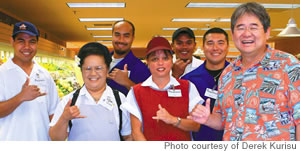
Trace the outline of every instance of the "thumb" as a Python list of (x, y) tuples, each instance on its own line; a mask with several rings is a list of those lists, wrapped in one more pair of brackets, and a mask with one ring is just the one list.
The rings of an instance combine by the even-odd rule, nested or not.
[(67, 107), (71, 106), (72, 99), (70, 98), (66, 106), (66, 107), (69, 106)]
[(124, 67), (124, 71), (127, 72), (128, 71), (127, 66), (127, 64), (125, 64)]
[(206, 106), (205, 104), (206, 110), (207, 108), (210, 112), (210, 101), (211, 101), (209, 97), (206, 101)]
[(158, 106), (159, 110), (163, 108), (162, 107), (160, 104)]
[(22, 85), (24, 86), (28, 86), (30, 81), (30, 80), (27, 76), (27, 78), (24, 84)]

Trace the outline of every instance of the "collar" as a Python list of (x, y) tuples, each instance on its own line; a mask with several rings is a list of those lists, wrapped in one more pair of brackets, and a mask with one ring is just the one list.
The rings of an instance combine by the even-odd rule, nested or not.
[[(19, 69), (23, 70), (23, 69), (12, 61), (12, 59), (8, 59), (7, 62), (7, 68), (8, 70)], [(38, 65), (35, 60), (32, 60), (33, 64), (33, 67), (32, 72), (36, 72), (34, 71), (39, 72), (41, 73), (43, 68)]]
[[(270, 59), (272, 54), (272, 50), (268, 48), (267, 47), (265, 54), (264, 52), (264, 56), (260, 59), (255, 62), (255, 63), (250, 66), (250, 68), (261, 65), (264, 67), (269, 64)], [(236, 67), (240, 67), (244, 66), (242, 64), (242, 57), (240, 54), (237, 59), (233, 62), (233, 66)]]
[(174, 77), (170, 75), (170, 80), (168, 84), (166, 85), (164, 89), (159, 89), (157, 85), (153, 82), (152, 78), (152, 74), (150, 77), (141, 84), (141, 86), (146, 87), (150, 87), (157, 90), (165, 90), (171, 87), (172, 86), (177, 86), (181, 84), (174, 78)]
[[(86, 100), (85, 98), (85, 103), (83, 104), (88, 104), (92, 105), (96, 104), (96, 103), (91, 95), (88, 91), (85, 85), (81, 88), (79, 95), (79, 96), (83, 96), (87, 98)], [(110, 90), (109, 88), (107, 84), (106, 83), (105, 89), (101, 97), (97, 103), (97, 104), (101, 103), (99, 102), (104, 100), (109, 96), (111, 96), (112, 92), (111, 88)]]

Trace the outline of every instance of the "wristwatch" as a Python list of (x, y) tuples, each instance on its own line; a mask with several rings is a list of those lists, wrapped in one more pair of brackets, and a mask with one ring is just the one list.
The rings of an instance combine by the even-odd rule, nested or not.
[(179, 126), (181, 122), (181, 118), (179, 117), (177, 117), (177, 124), (176, 122), (175, 127), (178, 127)]

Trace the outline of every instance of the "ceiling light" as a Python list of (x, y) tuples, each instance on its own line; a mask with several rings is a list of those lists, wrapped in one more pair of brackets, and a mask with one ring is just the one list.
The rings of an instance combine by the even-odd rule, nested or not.
[(111, 35), (95, 35), (92, 37), (97, 38), (111, 38), (113, 36)]
[(76, 7), (76, 8), (80, 7), (84, 8), (89, 7), (87, 8), (94, 7), (98, 7), (103, 8), (101, 7), (117, 8), (123, 8), (125, 7), (125, 3), (67, 3), (67, 5), (71, 8)]
[(185, 18), (175, 18), (171, 20), (174, 22), (213, 22), (217, 19), (211, 19), (197, 18), (199, 19), (195, 18), (193, 19)]
[(297, 27), (297, 25), (294, 19), (292, 18), (290, 18), (286, 28), (277, 35), (279, 37), (300, 37), (300, 31)]
[[(162, 30), (174, 30), (174, 31), (180, 28), (162, 28)], [(192, 30), (197, 30), (197, 28), (189, 28)]]
[[(212, 28), (199, 28), (199, 30), (203, 30), (206, 31)], [(229, 28), (220, 28), (222, 29), (226, 31), (232, 30)]]
[(275, 28), (277, 29), (272, 29), (272, 31), (283, 31), (285, 29), (283, 28)]
[(111, 43), (113, 41), (109, 40), (104, 40), (102, 41), (98, 41), (96, 42), (103, 43)]
[(124, 20), (124, 18), (80, 18), (78, 19), (82, 22), (100, 21), (117, 21)]
[[(235, 8), (242, 4), (243, 3), (187, 3), (189, 4), (185, 7), (193, 8), (197, 7), (204, 8)], [(299, 8), (300, 6), (299, 4), (294, 5), (290, 4), (262, 4), (265, 8), (269, 8), (282, 9), (295, 8)]]
[(102, 30), (100, 31), (107, 30), (112, 30), (112, 28), (87, 28), (87, 30)]

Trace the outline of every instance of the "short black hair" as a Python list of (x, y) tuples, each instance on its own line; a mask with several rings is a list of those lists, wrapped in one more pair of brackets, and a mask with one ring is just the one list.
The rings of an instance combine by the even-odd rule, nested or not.
[(81, 68), (84, 63), (86, 57), (91, 56), (89, 55), (94, 55), (103, 56), (105, 61), (105, 63), (109, 69), (109, 67), (111, 62), (112, 62), (112, 58), (110, 53), (107, 47), (100, 43), (94, 42), (90, 42), (81, 47), (79, 53), (78, 52), (78, 56), (80, 59), (80, 63), (79, 67)]
[(213, 33), (217, 33), (226, 35), (225, 36), (225, 38), (227, 42), (228, 45), (229, 43), (228, 34), (221, 28), (217, 27), (213, 27), (215, 28), (212, 28), (205, 32), (204, 36), (203, 37), (203, 45), (205, 45), (206, 38), (208, 34)]
[(134, 37), (135, 33), (135, 27), (132, 22), (131, 22), (127, 20), (119, 20), (121, 21), (117, 21), (113, 24), (112, 29), (112, 33), (114, 30), (115, 25), (121, 22), (126, 22), (131, 25), (132, 29), (132, 34)]
[(247, 2), (249, 3), (245, 3), (236, 8), (236, 9), (232, 15), (231, 18), (231, 27), (232, 33), (234, 32), (234, 28), (236, 24), (236, 23), (239, 18), (240, 17), (245, 14), (251, 14), (257, 16), (259, 19), (264, 28), (264, 32), (266, 33), (268, 28), (270, 27), (270, 17), (266, 10), (261, 4), (254, 2)]

